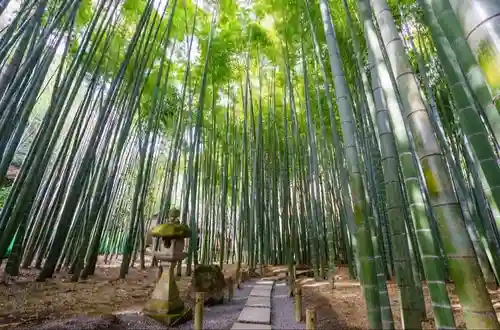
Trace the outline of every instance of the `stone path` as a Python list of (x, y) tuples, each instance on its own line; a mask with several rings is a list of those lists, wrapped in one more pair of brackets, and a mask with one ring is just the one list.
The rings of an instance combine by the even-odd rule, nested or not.
[(232, 330), (271, 330), (271, 298), (274, 285), (274, 281), (270, 280), (260, 280), (255, 283), (245, 305), (238, 318), (237, 322), (233, 325)]
[[(204, 306), (203, 325), (203, 330), (219, 330), (223, 329), (230, 330), (236, 321), (237, 322), (239, 315), (244, 308), (256, 281), (249, 281), (244, 283), (243, 282), (241, 289), (235, 289), (233, 299), (230, 303), (225, 303), (221, 305)], [(180, 330), (193, 330), (193, 320), (171, 329)]]

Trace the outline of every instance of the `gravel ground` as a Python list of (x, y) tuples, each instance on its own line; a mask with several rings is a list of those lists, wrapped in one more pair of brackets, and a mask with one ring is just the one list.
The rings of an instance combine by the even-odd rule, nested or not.
[[(139, 313), (120, 313), (120, 314), (101, 317), (93, 317), (81, 316), (69, 319), (50, 322), (34, 327), (27, 327), (23, 329), (61, 330), (74, 329), (96, 330), (107, 329), (115, 330), (130, 329), (152, 330), (157, 329), (169, 329), (167, 327), (154, 320), (144, 316)], [(243, 284), (242, 289), (235, 290), (232, 302), (208, 307), (204, 308), (204, 324), (203, 328), (207, 330), (229, 330), (237, 319), (246, 302), (255, 281), (250, 281)], [(193, 328), (193, 322), (189, 321), (181, 325), (175, 326), (175, 330), (189, 330)]]
[(305, 323), (296, 323), (294, 313), (295, 308), (293, 299), (289, 297), (286, 283), (284, 281), (280, 281), (275, 283), (272, 296), (272, 303), (271, 316), (272, 328), (276, 330), (286, 329), (287, 330), (301, 330), (305, 329)]
[[(167, 329), (169, 328), (147, 317), (135, 312), (124, 312), (119, 314), (100, 317), (92, 317), (82, 316), (47, 323), (37, 326), (36, 329), (50, 330), (81, 329), (92, 330), (109, 329), (114, 330), (129, 329), (154, 330)], [(204, 312), (204, 330), (229, 330), (236, 321), (247, 300), (251, 290), (255, 284), (255, 281), (250, 281), (243, 284), (242, 290), (235, 289), (233, 301), (225, 304), (205, 307)], [(299, 323), (295, 322), (294, 311), (294, 302), (288, 295), (286, 283), (283, 281), (277, 281), (273, 289), (272, 298), (271, 320), (273, 330), (279, 330), (283, 329), (292, 330), (301, 330), (305, 329), (304, 323)], [(174, 327), (177, 330), (189, 330), (193, 328), (193, 322), (191, 321)], [(30, 329), (36, 330), (32, 326)]]
[[(243, 283), (241, 290), (235, 289), (234, 294), (233, 301), (229, 304), (211, 306), (204, 309), (204, 313), (203, 330), (216, 330), (231, 329), (232, 326), (237, 320), (241, 311), (244, 307), (251, 290), (256, 282), (254, 281), (250, 281)], [(174, 328), (176, 329), (183, 330), (192, 330), (192, 320)]]

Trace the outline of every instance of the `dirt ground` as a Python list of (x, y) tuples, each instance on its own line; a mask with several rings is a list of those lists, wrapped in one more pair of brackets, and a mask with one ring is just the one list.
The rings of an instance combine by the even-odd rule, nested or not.
[[(95, 275), (87, 280), (76, 283), (70, 283), (68, 274), (60, 273), (53, 279), (40, 283), (34, 281), (37, 271), (33, 270), (23, 270), (20, 277), (13, 283), (9, 285), (0, 284), (0, 329), (7, 329), (67, 318), (79, 315), (96, 316), (128, 311), (133, 312), (139, 311), (152, 294), (157, 276), (157, 269), (147, 268), (143, 270), (131, 268), (125, 280), (118, 280), (119, 269), (118, 264), (104, 265), (101, 261)], [(338, 267), (336, 277), (336, 286), (333, 292), (326, 281), (317, 282), (310, 278), (304, 278), (300, 281), (303, 287), (303, 304), (305, 308), (315, 307), (317, 315), (317, 329), (368, 329), (366, 309), (359, 282), (349, 280), (347, 267)], [(398, 297), (395, 284), (389, 284), (389, 291), (394, 318), (396, 322), (396, 329), (401, 329)], [(459, 328), (465, 328), (460, 305), (457, 296), (452, 293), (452, 303)], [(432, 317), (431, 303), (426, 289), (424, 287), (427, 307), (428, 319), (423, 325), (424, 329), (435, 329)], [(177, 283), (182, 296), (186, 297), (190, 277), (183, 277)], [(500, 290), (490, 292), (497, 313), (500, 317)], [(225, 275), (232, 275), (235, 271), (235, 265), (224, 265)], [(449, 290), (453, 291), (451, 284)]]
[[(62, 272), (57, 274), (53, 279), (42, 282), (35, 282), (38, 271), (34, 269), (22, 270), (21, 275), (15, 282), (8, 285), (0, 284), (0, 329), (7, 329), (29, 325), (32, 326), (43, 322), (68, 318), (79, 315), (95, 316), (110, 315), (115, 312), (140, 311), (151, 295), (157, 280), (157, 268), (146, 267), (145, 271), (137, 268), (131, 268), (126, 278), (122, 280), (118, 279), (119, 275), (119, 265), (116, 261), (109, 265), (104, 265), (101, 259), (94, 276), (76, 283), (70, 282), (70, 276)], [(189, 283), (191, 278), (184, 276), (176, 282), (182, 297), (186, 297)], [(232, 275), (236, 270), (236, 265), (224, 265), (224, 271), (225, 275)]]
[[(368, 323), (366, 307), (359, 282), (349, 280), (348, 270), (347, 267), (338, 267), (335, 280), (336, 284), (333, 293), (327, 281), (317, 282), (310, 278), (301, 281), (303, 285), (303, 300), (306, 307), (315, 307), (317, 315), (317, 325), (318, 329), (368, 329)], [(402, 329), (400, 313), (400, 303), (395, 283), (390, 283), (388, 287), (391, 305), (396, 329)], [(451, 302), (458, 328), (462, 329), (466, 329), (461, 308), (458, 297), (453, 293), (453, 285), (448, 285), (448, 289), (451, 294)], [(433, 317), (430, 297), (426, 286), (424, 286), (424, 293), (428, 320), (422, 323), (423, 329), (435, 329)], [(500, 319), (500, 290), (489, 291), (498, 318)]]

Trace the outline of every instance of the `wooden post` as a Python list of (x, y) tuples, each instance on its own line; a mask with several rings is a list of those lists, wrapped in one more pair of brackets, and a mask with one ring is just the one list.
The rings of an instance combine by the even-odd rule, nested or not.
[(289, 290), (288, 292), (290, 297), (293, 297), (294, 295), (294, 290), (296, 285), (296, 276), (295, 265), (291, 266), (293, 267), (288, 267), (288, 271), (286, 273), (287, 280), (289, 288)]
[(160, 279), (163, 272), (163, 267), (160, 263), (162, 262), (160, 261), (159, 260), (158, 267), (157, 280), (159, 280)]
[(242, 271), (242, 282), (244, 282), (248, 281), (250, 276), (249, 275), (249, 271), (246, 269)]
[(302, 320), (302, 294), (301, 289), (298, 285), (295, 290), (295, 316), (296, 322), (301, 322)]
[(292, 297), (294, 296), (294, 292), (296, 284), (294, 278), (290, 276), (288, 276), (287, 279), (288, 289), (288, 293), (290, 297)]
[(241, 289), (241, 270), (238, 270), (235, 274), (235, 280), (237, 289)]
[(232, 276), (229, 276), (228, 281), (227, 279), (228, 293), (228, 301), (231, 302), (234, 295), (234, 282)]
[(310, 308), (312, 309), (307, 308), (306, 311), (306, 330), (315, 330), (316, 328), (316, 314), (315, 309)]
[(194, 330), (202, 330), (203, 328), (203, 317), (204, 297), (204, 293), (202, 292), (196, 292), (194, 317)]

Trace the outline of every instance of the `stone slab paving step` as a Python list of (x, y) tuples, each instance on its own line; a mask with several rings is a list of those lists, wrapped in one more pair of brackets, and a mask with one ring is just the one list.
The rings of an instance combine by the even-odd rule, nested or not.
[(271, 291), (273, 287), (272, 285), (254, 285), (253, 289), (256, 290), (267, 290)]
[(267, 281), (259, 280), (253, 288), (247, 300), (246, 305), (240, 313), (237, 323), (234, 324), (232, 329), (250, 330), (255, 329), (271, 329), (271, 293), (274, 285), (274, 281)]
[(269, 325), (271, 322), (271, 308), (253, 307), (244, 307), (238, 319), (238, 322), (242, 323), (265, 324)]
[(231, 329), (232, 330), (270, 330), (272, 329), (271, 325), (263, 324), (258, 324), (240, 323), (235, 323)]
[(250, 307), (254, 307), (271, 308), (271, 299), (270, 297), (266, 297), (250, 296), (247, 301), (245, 306)]
[(269, 297), (271, 296), (271, 294), (273, 286), (268, 285), (262, 286), (264, 285), (255, 285), (250, 293), (249, 297), (250, 296)]
[(256, 289), (252, 290), (249, 296), (254, 297), (270, 297), (271, 295), (271, 291), (269, 290), (254, 290)]
[(251, 289), (253, 289), (253, 291), (266, 291), (271, 292), (273, 287), (271, 286), (255, 286)]

